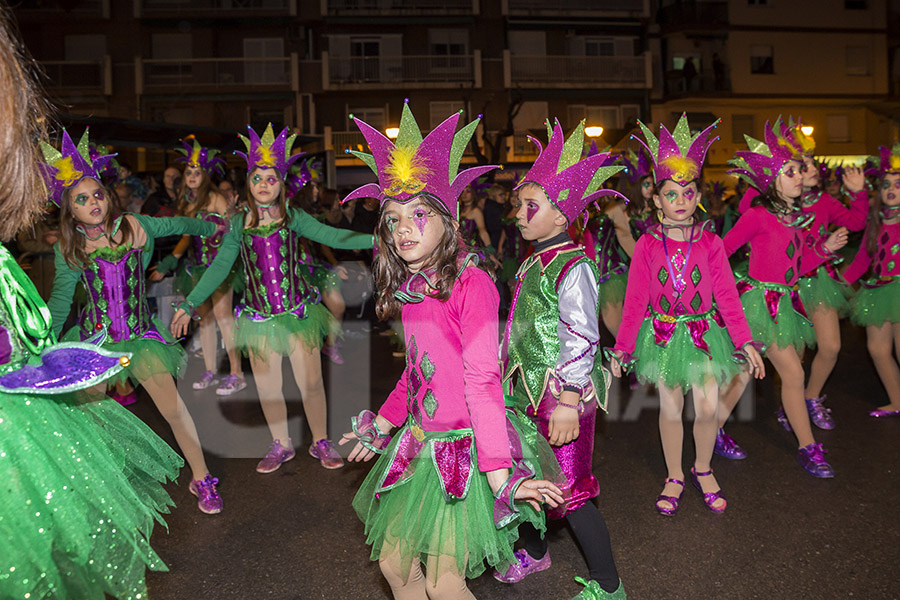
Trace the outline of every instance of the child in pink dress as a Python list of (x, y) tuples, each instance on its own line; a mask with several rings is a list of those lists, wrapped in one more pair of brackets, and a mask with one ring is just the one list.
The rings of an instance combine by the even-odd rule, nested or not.
[[(397, 600), (435, 598), (472, 599), (464, 579), (477, 576), (489, 565), (505, 566), (515, 560), (512, 548), (520, 518), (544, 530), (543, 516), (537, 502), (546, 501), (553, 506), (562, 499), (558, 488), (549, 482), (530, 479), (541, 469), (538, 461), (520, 442), (519, 430), (505, 412), (497, 359), (499, 297), (490, 276), (463, 253), (457, 218), (457, 200), (464, 186), (494, 166), (476, 167), (457, 173), (460, 157), (478, 121), (455, 133), (459, 114), (452, 115), (423, 139), (409, 108), (405, 104), (396, 144), (363, 122), (356, 120), (373, 154), (356, 153), (377, 172), (380, 182), (361, 187), (345, 198), (377, 197), (383, 206), (377, 230), (379, 253), (374, 267), (379, 294), (377, 310), (381, 317), (402, 315), (407, 364), (403, 376), (376, 415), (364, 410), (340, 443), (357, 442), (348, 460), (370, 460), (376, 452), (381, 454), (352, 503), (364, 525), (372, 551)], [(389, 443), (389, 431), (401, 428)], [(516, 500), (528, 500), (531, 505), (519, 505)]]

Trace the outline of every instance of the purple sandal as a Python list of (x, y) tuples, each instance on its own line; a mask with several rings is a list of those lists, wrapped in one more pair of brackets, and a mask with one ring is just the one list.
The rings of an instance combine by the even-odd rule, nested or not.
[[(678, 511), (680, 499), (684, 489), (684, 481), (672, 478), (666, 478), (663, 484), (672, 483), (682, 486), (682, 489), (678, 496), (670, 496), (661, 494), (657, 497), (656, 508), (659, 513), (664, 516), (674, 516)], [(658, 504), (662, 501), (665, 501), (671, 504), (671, 508), (662, 507)]]
[[(727, 501), (724, 496), (721, 489), (714, 492), (707, 493), (703, 491), (702, 487), (699, 482), (698, 477), (712, 476), (713, 472), (711, 468), (708, 472), (698, 473), (693, 466), (691, 469), (691, 478), (694, 485), (704, 496), (704, 502), (709, 510), (717, 514), (722, 514), (725, 510), (727, 506)], [(715, 507), (714, 505), (718, 499), (723, 499), (723, 505), (720, 507)]]

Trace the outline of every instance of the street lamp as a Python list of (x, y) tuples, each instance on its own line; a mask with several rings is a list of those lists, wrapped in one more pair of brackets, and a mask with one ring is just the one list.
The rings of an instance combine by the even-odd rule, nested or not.
[(389, 139), (396, 139), (399, 135), (400, 130), (399, 127), (388, 127), (390, 128), (386, 128), (385, 133)]
[(801, 126), (800, 130), (806, 137), (811, 136), (814, 130), (814, 127), (809, 125), (804, 125), (806, 126)]
[(584, 129), (585, 135), (592, 138), (601, 136), (604, 130), (603, 126), (589, 126)]

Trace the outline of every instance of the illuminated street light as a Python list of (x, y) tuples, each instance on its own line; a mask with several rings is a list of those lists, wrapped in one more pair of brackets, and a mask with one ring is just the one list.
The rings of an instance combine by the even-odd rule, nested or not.
[(385, 133), (389, 139), (396, 139), (399, 135), (400, 129), (397, 127), (390, 127), (385, 130)]
[(585, 128), (584, 133), (589, 137), (597, 137), (601, 136), (604, 130), (603, 126), (590, 126)]
[(802, 133), (807, 136), (811, 136), (814, 130), (813, 126), (807, 125), (800, 127)]

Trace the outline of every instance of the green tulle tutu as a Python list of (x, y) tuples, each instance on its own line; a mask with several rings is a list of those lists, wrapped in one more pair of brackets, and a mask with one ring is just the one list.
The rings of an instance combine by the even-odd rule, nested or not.
[(638, 333), (634, 354), (637, 361), (633, 368), (636, 376), (641, 383), (657, 384), (660, 380), (668, 387), (673, 388), (679, 385), (685, 393), (693, 384), (701, 384), (711, 376), (721, 385), (731, 380), (741, 370), (741, 366), (733, 359), (732, 354), (735, 349), (726, 329), (720, 326), (711, 318), (706, 319), (709, 323), (709, 329), (704, 335), (703, 339), (709, 347), (709, 355), (696, 347), (687, 326), (683, 323), (677, 323), (672, 337), (664, 347), (656, 344), (652, 326), (652, 318), (646, 318)]
[[(183, 348), (174, 338), (168, 329), (156, 316), (152, 320), (154, 329), (169, 343), (163, 343), (153, 339), (138, 339), (120, 342), (105, 342), (101, 347), (112, 352), (132, 353), (129, 366), (106, 381), (109, 386), (128, 380), (137, 385), (159, 374), (168, 374), (177, 379), (183, 376), (187, 363), (187, 356)], [(64, 336), (64, 341), (81, 341), (79, 327), (73, 327)]]
[(777, 322), (770, 316), (764, 297), (764, 288), (754, 287), (741, 295), (741, 302), (749, 325), (755, 341), (761, 342), (768, 348), (774, 346), (784, 349), (792, 345), (800, 354), (806, 346), (814, 347), (816, 343), (815, 332), (809, 320), (795, 310), (792, 305), (790, 294), (786, 293), (780, 298), (777, 311)]
[(168, 570), (148, 542), (155, 522), (164, 523), (161, 516), (173, 504), (161, 484), (175, 478), (184, 461), (138, 419), (111, 399), (92, 399), (85, 393), (56, 397), (0, 394), (0, 476), (3, 482), (0, 501), (0, 598), (103, 600), (107, 595), (121, 599), (146, 598), (145, 569)]
[(864, 286), (859, 289), (853, 297), (850, 304), (850, 316), (853, 323), (860, 326), (880, 326), (887, 322), (900, 323), (900, 277), (895, 277), (889, 283), (877, 287), (869, 288)]
[(599, 302), (599, 306), (603, 307), (608, 305), (621, 304), (624, 300), (627, 282), (627, 272), (620, 274), (614, 274), (606, 281), (599, 284), (598, 288)]
[(816, 311), (819, 307), (826, 306), (830, 307), (837, 311), (840, 316), (846, 316), (849, 311), (849, 288), (829, 275), (825, 267), (819, 267), (815, 275), (810, 277), (801, 277), (798, 282), (800, 296), (803, 304), (809, 315)]
[(290, 313), (283, 313), (262, 321), (251, 320), (244, 311), (235, 320), (235, 346), (248, 356), (252, 352), (259, 357), (266, 357), (273, 354), (288, 355), (298, 341), (308, 349), (312, 350), (321, 348), (324, 338), (328, 335), (340, 331), (337, 322), (330, 312), (323, 305), (308, 303), (306, 307), (306, 316), (303, 320)]
[[(485, 475), (477, 470), (477, 458), (474, 442), (472, 446), (473, 473), (467, 494), (463, 500), (445, 501), (438, 472), (431, 457), (431, 440), (426, 440), (426, 446), (414, 461), (414, 472), (405, 483), (376, 494), (382, 476), (390, 464), (394, 449), (400, 440), (405, 427), (398, 432), (365, 479), (353, 501), (353, 507), (364, 524), (368, 544), (372, 546), (371, 559), (377, 560), (384, 555), (399, 554), (400, 566), (406, 568), (415, 559), (430, 566), (427, 575), (433, 581), (446, 572), (464, 573), (467, 578), (477, 577), (485, 571), (485, 564), (503, 570), (515, 561), (513, 545), (518, 537), (518, 524), (528, 521), (542, 533), (545, 529), (545, 517), (526, 504), (518, 504), (520, 518), (498, 529), (494, 523), (494, 497)], [(459, 430), (454, 432), (439, 432), (442, 437), (472, 430)]]

